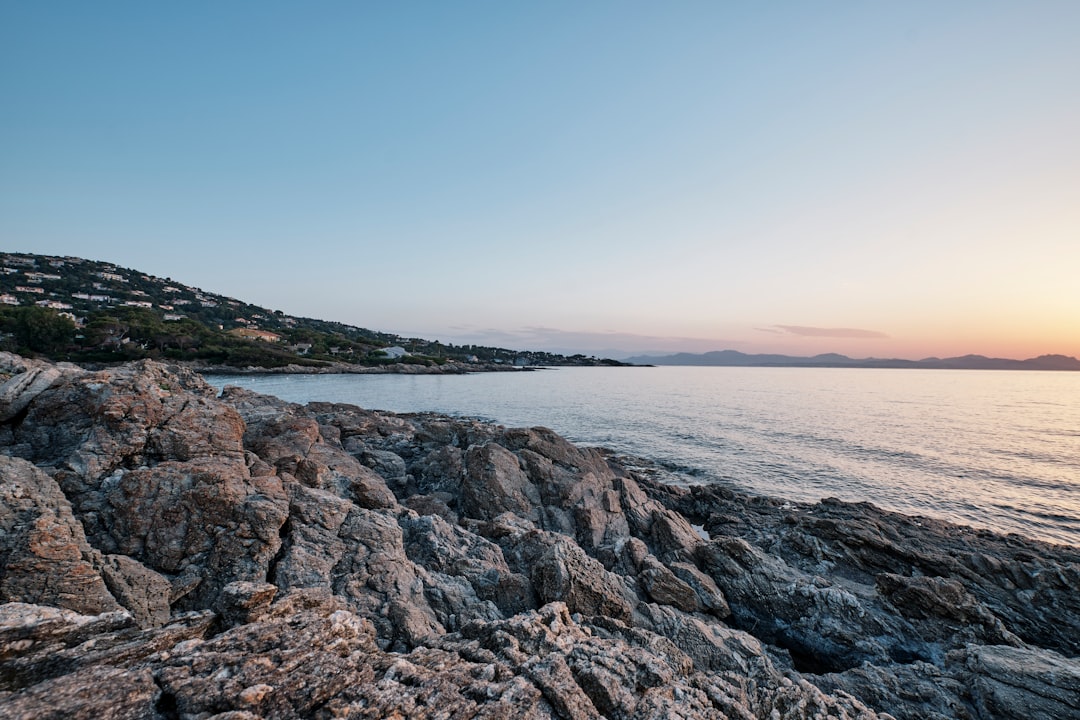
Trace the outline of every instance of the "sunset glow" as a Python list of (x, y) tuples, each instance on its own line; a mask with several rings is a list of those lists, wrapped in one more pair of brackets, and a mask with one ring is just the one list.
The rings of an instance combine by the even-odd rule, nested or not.
[(6, 250), (103, 259), (295, 314), (450, 341), (612, 354), (717, 350), (914, 358), (969, 354), (1023, 358), (1052, 353), (1080, 356), (1080, 50), (1080, 3), (781, 3), (764, 9), (705, 3), (347, 4), (317, 11), (281, 3), (205, 8), (138, 3), (8, 3), (0, 16), (0, 87), (5, 103), (0, 150), (0, 245)]

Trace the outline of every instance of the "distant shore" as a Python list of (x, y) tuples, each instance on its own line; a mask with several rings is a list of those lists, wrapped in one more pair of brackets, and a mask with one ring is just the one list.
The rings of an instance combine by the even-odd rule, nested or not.
[(487, 363), (483, 364), (448, 362), (442, 365), (424, 365), (401, 363), (372, 366), (364, 366), (338, 362), (319, 366), (292, 364), (272, 368), (253, 366), (240, 367), (221, 365), (213, 365), (188, 361), (178, 363), (202, 375), (256, 375), (279, 374), (396, 374), (419, 375), (459, 375), (472, 373), (533, 371), (541, 368), (530, 366), (521, 367), (517, 366)]

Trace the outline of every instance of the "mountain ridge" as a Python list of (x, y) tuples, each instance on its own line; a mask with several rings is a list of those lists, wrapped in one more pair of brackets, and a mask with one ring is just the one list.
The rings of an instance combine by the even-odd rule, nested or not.
[(868, 358), (858, 359), (835, 353), (826, 353), (813, 356), (796, 356), (780, 354), (749, 354), (730, 349), (703, 353), (678, 353), (660, 356), (641, 355), (628, 358), (624, 361), (635, 364), (697, 366), (754, 367), (797, 367), (955, 369), (971, 369), (1080, 371), (1080, 361), (1074, 357), (1058, 354), (1047, 354), (1023, 360), (1004, 358), (993, 358), (975, 354), (946, 358), (931, 357), (918, 360), (909, 360), (896, 358)]

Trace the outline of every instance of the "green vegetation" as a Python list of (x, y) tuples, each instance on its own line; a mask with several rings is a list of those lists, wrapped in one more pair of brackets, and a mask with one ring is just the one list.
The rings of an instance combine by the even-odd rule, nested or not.
[[(619, 365), (611, 360), (472, 345), (461, 346), (379, 332), (335, 322), (295, 317), (164, 279), (104, 263), (77, 258), (8, 253), (0, 255), (0, 348), (29, 356), (86, 363), (108, 363), (144, 358), (199, 361), (207, 364), (240, 367), (320, 366), (335, 362), (372, 366), (398, 363), (433, 366), (453, 361), (470, 365)], [(385, 348), (400, 347), (408, 354), (397, 358), (388, 357)]]

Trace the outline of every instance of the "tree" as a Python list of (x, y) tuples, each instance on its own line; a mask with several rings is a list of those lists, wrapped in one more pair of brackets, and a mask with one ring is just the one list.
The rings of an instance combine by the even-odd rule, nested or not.
[(70, 318), (61, 315), (54, 310), (40, 307), (29, 306), (18, 308), (15, 313), (13, 330), (18, 345), (36, 353), (54, 353), (65, 349), (74, 341), (75, 325)]
[(130, 325), (116, 317), (104, 314), (100, 314), (90, 318), (86, 327), (86, 335), (90, 345), (95, 347), (119, 349), (130, 332)]

